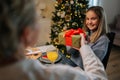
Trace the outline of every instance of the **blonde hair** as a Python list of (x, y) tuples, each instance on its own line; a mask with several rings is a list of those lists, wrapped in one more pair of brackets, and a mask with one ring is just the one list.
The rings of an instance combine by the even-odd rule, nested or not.
[[(97, 30), (90, 35), (90, 42), (93, 43), (97, 40), (100, 36), (109, 32), (107, 24), (106, 17), (105, 13), (102, 7), (98, 6), (94, 6), (90, 7), (87, 11), (88, 12), (89, 11), (93, 11), (99, 18), (99, 24)], [(84, 22), (84, 27), (83, 28), (85, 31), (90, 33), (90, 31), (86, 25), (85, 23), (86, 19)]]

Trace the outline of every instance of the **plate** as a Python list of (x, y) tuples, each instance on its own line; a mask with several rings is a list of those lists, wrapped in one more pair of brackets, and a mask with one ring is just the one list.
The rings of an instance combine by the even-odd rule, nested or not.
[[(46, 52), (42, 54), (38, 59), (40, 61), (44, 63), (51, 64), (51, 63), (48, 59), (46, 53)], [(56, 61), (54, 62), (56, 63), (61, 60), (61, 55), (58, 55), (58, 57)]]
[(34, 47), (29, 47), (26, 49), (25, 50), (25, 54), (28, 55), (33, 54), (44, 53), (44, 52), (56, 50), (56, 49), (57, 48), (52, 45), (44, 45), (46, 46)]

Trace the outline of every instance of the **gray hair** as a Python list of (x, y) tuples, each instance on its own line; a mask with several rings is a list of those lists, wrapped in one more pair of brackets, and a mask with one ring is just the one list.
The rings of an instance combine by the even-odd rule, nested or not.
[(35, 9), (33, 0), (0, 0), (0, 10), (1, 8), (0, 15), (0, 61), (5, 59), (9, 59), (13, 57), (14, 57), (15, 54), (14, 54), (17, 50), (19, 46), (19, 41), (21, 36), (22, 36), (24, 29), (30, 25), (33, 25), (35, 20)]

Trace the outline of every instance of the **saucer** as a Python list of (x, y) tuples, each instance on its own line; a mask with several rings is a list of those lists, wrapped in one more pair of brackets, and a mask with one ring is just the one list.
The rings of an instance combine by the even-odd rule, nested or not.
[[(40, 61), (44, 63), (51, 64), (51, 62), (47, 57), (46, 52), (42, 54), (38, 59)], [(56, 63), (61, 60), (61, 55), (58, 54), (58, 57), (56, 61), (54, 62)]]

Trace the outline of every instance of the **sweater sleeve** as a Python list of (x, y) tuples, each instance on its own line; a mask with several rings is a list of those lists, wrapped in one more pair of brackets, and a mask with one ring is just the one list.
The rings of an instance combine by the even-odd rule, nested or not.
[(98, 58), (102, 61), (106, 54), (108, 48), (109, 38), (108, 40), (107, 36), (104, 35), (102, 36), (92, 45), (90, 45), (93, 51)]
[(107, 77), (103, 66), (99, 59), (96, 57), (94, 53), (88, 45), (83, 45), (85, 46), (82, 46), (80, 50), (83, 61), (84, 67), (85, 70), (79, 69), (74, 68), (69, 66), (63, 65), (54, 65), (46, 67), (42, 65), (39, 64), (39, 62), (35, 64), (35, 61), (34, 64), (36, 65), (36, 69), (38, 70), (35, 70), (38, 76), (38, 79), (41, 79), (42, 77), (42, 80), (107, 80)]
[(92, 50), (88, 45), (85, 45), (81, 47), (80, 50), (83, 61), (84, 68), (86, 73), (90, 79), (91, 80), (107, 80), (107, 77), (103, 66), (101, 62), (96, 56)]

